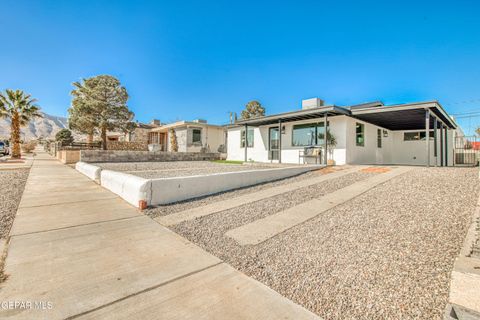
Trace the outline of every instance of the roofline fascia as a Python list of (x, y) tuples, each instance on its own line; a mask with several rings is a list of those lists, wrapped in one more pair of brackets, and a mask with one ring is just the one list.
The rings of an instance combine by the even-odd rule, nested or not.
[(332, 105), (333, 106), (328, 106), (310, 109), (293, 111), (282, 113), (261, 117), (236, 121), (234, 124), (232, 124), (233, 127), (248, 124), (254, 125), (255, 122), (259, 122), (271, 120), (280, 120), (286, 117), (298, 115), (307, 115), (311, 113), (313, 114), (318, 113), (324, 113), (333, 111), (338, 112), (344, 115), (350, 115), (351, 111), (343, 107)]

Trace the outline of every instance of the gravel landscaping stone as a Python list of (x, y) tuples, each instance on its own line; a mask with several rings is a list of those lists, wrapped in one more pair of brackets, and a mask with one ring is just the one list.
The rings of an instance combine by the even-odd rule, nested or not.
[(16, 214), (17, 209), (21, 199), (29, 172), (29, 169), (10, 169), (6, 170), (0, 170), (0, 239), (6, 239), (8, 235)]
[(393, 179), (302, 224), (288, 230), (258, 245), (241, 247), (224, 235), (226, 231), (307, 200), (315, 194), (319, 196), (365, 178), (373, 173), (354, 173), (324, 183), (309, 190), (301, 189), (297, 191), (179, 224), (172, 229), (248, 275), (264, 283), (288, 298), (302, 305), (326, 319), (441, 319), (447, 301), (449, 279), (454, 260), (461, 247), (480, 192), (477, 168), (416, 168), (411, 171)]
[[(162, 205), (152, 208), (148, 208), (143, 212), (153, 218), (160, 216), (171, 214), (193, 208), (232, 198), (266, 189), (291, 183), (315, 177), (326, 172), (326, 169), (322, 169), (305, 173), (292, 177), (270, 182), (260, 184), (252, 186), (225, 192), (213, 195), (189, 200), (166, 205)], [(338, 170), (349, 168), (347, 165), (343, 167), (339, 167)], [(328, 170), (330, 173), (332, 170)]]
[(279, 165), (273, 164), (226, 164), (207, 161), (174, 161), (170, 162), (140, 162), (118, 163), (91, 163), (104, 169), (124, 172), (144, 178), (152, 179), (153, 178), (163, 178), (183, 176), (203, 175), (226, 172), (232, 172), (252, 170), (259, 170), (279, 167)]

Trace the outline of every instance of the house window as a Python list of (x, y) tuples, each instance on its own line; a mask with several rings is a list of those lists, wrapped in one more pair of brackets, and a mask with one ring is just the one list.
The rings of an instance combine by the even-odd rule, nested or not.
[[(419, 141), (423, 140), (423, 142), (426, 138), (426, 131), (420, 131), (416, 132), (404, 132), (404, 141)], [(430, 140), (433, 140), (434, 138), (434, 131), (430, 131)]]
[(381, 129), (377, 129), (377, 148), (382, 148), (382, 131)]
[(192, 129), (192, 143), (201, 143), (201, 134), (202, 130), (200, 129)]
[(320, 123), (314, 123), (294, 125), (292, 129), (292, 146), (305, 146), (324, 145), (324, 122)]
[(364, 124), (358, 123), (356, 123), (356, 146), (364, 146), (365, 141), (364, 136)]
[[(247, 137), (248, 142), (248, 146), (246, 147), (252, 148), (254, 145), (254, 129), (252, 128), (253, 129), (248, 129)], [(245, 146), (245, 129), (242, 129), (241, 132), (241, 148), (244, 148)]]

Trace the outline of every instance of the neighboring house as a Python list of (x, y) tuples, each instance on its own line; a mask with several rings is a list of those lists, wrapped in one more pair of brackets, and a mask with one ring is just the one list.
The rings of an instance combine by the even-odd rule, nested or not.
[[(228, 127), (227, 160), (236, 160), (266, 162), (302, 163), (313, 159), (301, 157), (301, 155), (309, 152), (306, 148), (313, 147), (319, 151), (321, 162), (326, 163), (325, 154), (337, 164), (389, 164), (422, 165), (453, 165), (454, 153), (454, 138), (457, 134), (457, 125), (437, 101), (433, 101), (387, 106), (380, 102), (376, 102), (342, 107), (333, 105), (325, 106), (322, 100), (314, 98), (302, 101), (302, 110), (238, 121)], [(326, 146), (324, 137), (325, 127), (335, 138), (336, 146)]]
[(107, 141), (118, 141), (135, 142), (148, 143), (148, 135), (151, 130), (162, 125), (159, 120), (154, 119), (148, 124), (136, 122), (136, 126), (134, 130), (128, 133), (114, 132), (107, 132)]
[(181, 121), (161, 126), (150, 130), (148, 134), (148, 141), (149, 145), (156, 145), (158, 150), (163, 151), (171, 151), (170, 140), (171, 130), (173, 129), (177, 138), (178, 152), (224, 152), (225, 144), (225, 130), (223, 126), (207, 124), (206, 120), (196, 120), (192, 121)]

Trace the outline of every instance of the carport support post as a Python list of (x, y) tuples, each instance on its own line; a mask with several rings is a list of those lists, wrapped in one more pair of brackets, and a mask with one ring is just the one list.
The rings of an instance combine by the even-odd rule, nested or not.
[(434, 117), (434, 152), (435, 164), (435, 168), (437, 165), (437, 155), (438, 151), (437, 144), (437, 119), (438, 118)]
[(324, 126), (325, 131), (324, 138), (324, 147), (325, 153), (324, 158), (325, 166), (327, 166), (328, 162), (328, 124), (328, 113), (325, 113), (324, 120), (325, 121)]
[(445, 127), (445, 166), (448, 166), (448, 127)]
[(440, 127), (440, 165), (443, 166), (444, 166), (444, 147), (443, 130), (443, 124), (441, 124)]
[(426, 140), (426, 160), (426, 166), (429, 167), (430, 165), (430, 144), (429, 140), (430, 132), (430, 113), (428, 109), (426, 109), (425, 120), (425, 124), (426, 132), (425, 136)]
[(248, 139), (248, 126), (249, 125), (245, 124), (244, 135), (245, 133), (244, 144), (244, 150), (245, 160), (243, 161), (247, 162), (248, 160), (247, 155)]
[(280, 119), (278, 124), (279, 126), (279, 149), (278, 151), (279, 153), (278, 160), (280, 164), (283, 161), (281, 160), (282, 154), (282, 123)]

